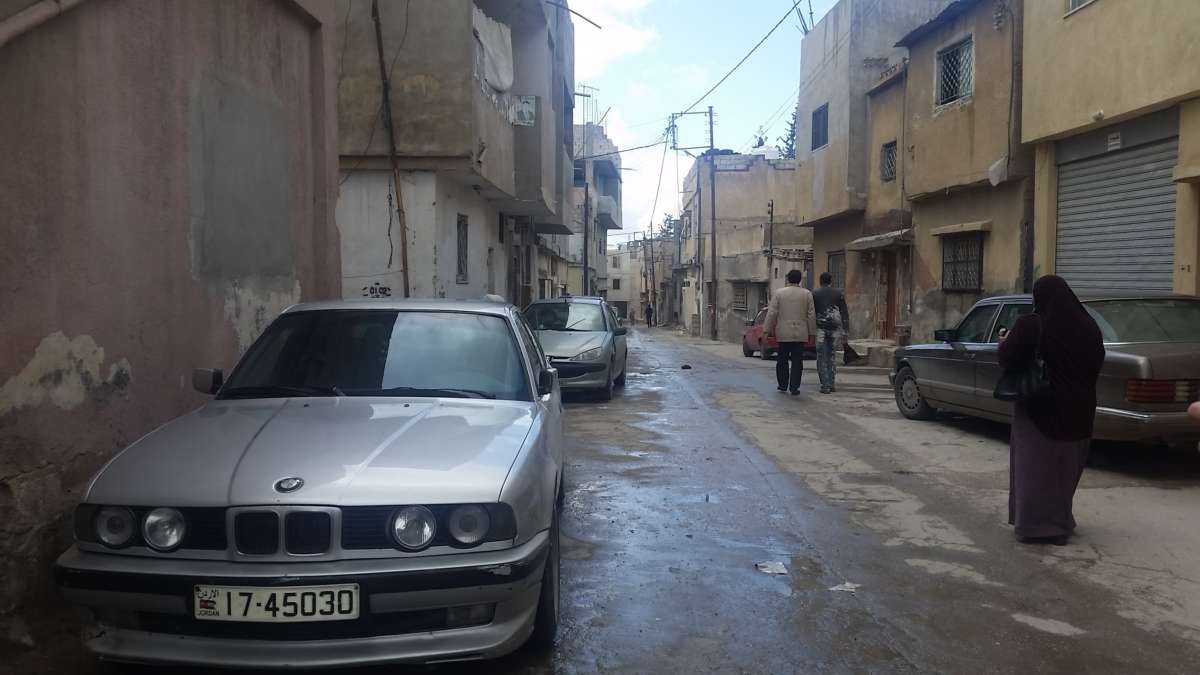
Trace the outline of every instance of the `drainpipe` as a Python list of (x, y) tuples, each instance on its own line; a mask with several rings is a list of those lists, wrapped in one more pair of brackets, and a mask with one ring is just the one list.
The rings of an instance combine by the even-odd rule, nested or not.
[(13, 39), (81, 4), (85, 0), (43, 0), (0, 22), (0, 47), (4, 46)]

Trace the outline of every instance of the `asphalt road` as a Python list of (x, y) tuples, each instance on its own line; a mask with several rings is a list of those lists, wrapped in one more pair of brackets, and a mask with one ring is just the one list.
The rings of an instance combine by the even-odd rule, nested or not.
[[(1076, 499), (1080, 533), (1069, 547), (1018, 545), (1006, 524), (1007, 430), (1001, 425), (954, 418), (919, 424), (898, 416), (883, 371), (853, 368), (840, 374), (838, 394), (820, 396), (811, 362), (799, 398), (776, 393), (771, 362), (742, 358), (737, 347), (642, 329), (632, 333), (629, 384), (609, 403), (573, 398), (568, 403), (568, 488), (564, 518), (564, 623), (556, 650), (547, 654), (521, 653), (494, 663), (418, 669), (367, 669), (363, 673), (823, 673), (868, 672), (1024, 673), (1033, 672), (1200, 673), (1200, 527), (1200, 456), (1127, 449), (1098, 453)], [(788, 573), (774, 576), (755, 569), (762, 562), (782, 563)]]

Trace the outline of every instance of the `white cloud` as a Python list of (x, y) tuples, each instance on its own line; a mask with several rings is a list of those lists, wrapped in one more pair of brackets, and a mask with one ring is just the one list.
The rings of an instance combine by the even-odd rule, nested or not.
[(603, 28), (599, 29), (575, 16), (575, 76), (578, 83), (599, 77), (614, 61), (641, 52), (657, 38), (657, 32), (641, 23), (639, 16), (650, 0), (576, 0), (570, 3), (573, 10), (598, 23)]

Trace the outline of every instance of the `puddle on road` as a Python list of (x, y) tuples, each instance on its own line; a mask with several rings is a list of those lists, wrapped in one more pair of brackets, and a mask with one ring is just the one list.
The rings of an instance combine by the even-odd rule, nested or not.
[(563, 560), (571, 560), (575, 561), (586, 560), (591, 560), (594, 554), (596, 545), (592, 543), (570, 537), (560, 533), (561, 556)]

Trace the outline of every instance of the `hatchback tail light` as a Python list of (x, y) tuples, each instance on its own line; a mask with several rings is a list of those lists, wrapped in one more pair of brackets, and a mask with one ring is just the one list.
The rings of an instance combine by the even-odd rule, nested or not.
[(1126, 388), (1126, 400), (1132, 403), (1189, 403), (1200, 398), (1200, 380), (1154, 380), (1132, 379), (1127, 381)]

